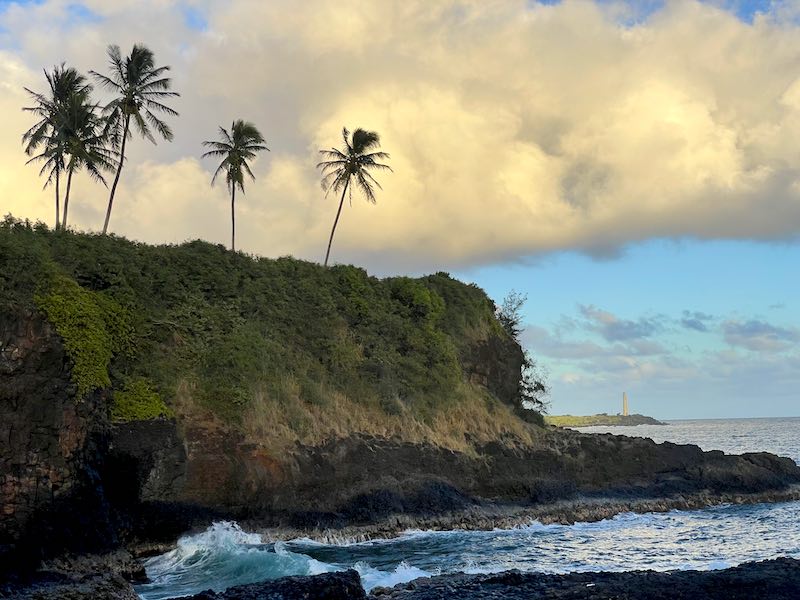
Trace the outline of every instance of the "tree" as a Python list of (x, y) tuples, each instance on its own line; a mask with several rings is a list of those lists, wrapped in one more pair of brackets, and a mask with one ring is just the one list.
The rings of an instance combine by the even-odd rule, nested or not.
[[(22, 140), (25, 145), (25, 153), (32, 157), (26, 163), (43, 162), (39, 175), (46, 177), (44, 188), (54, 183), (56, 212), (55, 229), (61, 229), (60, 210), (60, 178), (65, 169), (65, 155), (67, 151), (66, 118), (66, 106), (77, 97), (88, 99), (91, 89), (84, 76), (78, 73), (76, 69), (62, 65), (54, 67), (52, 73), (44, 72), (48, 83), (49, 95), (40, 94), (25, 87), (26, 92), (32, 96), (36, 105), (22, 109), (39, 117), (39, 121), (23, 134)], [(40, 154), (35, 153), (41, 149)]]
[(547, 398), (549, 396), (550, 390), (547, 380), (547, 372), (538, 364), (534, 360), (531, 354), (526, 350), (524, 353), (524, 357), (519, 384), (520, 407), (524, 410), (533, 410), (539, 413), (546, 413), (549, 408), (549, 402)]
[(327, 195), (331, 191), (342, 190), (340, 201), (330, 236), (324, 263), (327, 267), (333, 239), (342, 209), (345, 195), (349, 189), (352, 202), (352, 190), (354, 186), (361, 191), (369, 203), (376, 204), (374, 185), (381, 189), (380, 185), (369, 172), (372, 169), (393, 171), (388, 165), (375, 162), (391, 157), (385, 152), (380, 151), (370, 152), (380, 146), (379, 134), (359, 128), (354, 131), (351, 138), (348, 130), (343, 127), (342, 134), (345, 149), (320, 150), (320, 154), (327, 159), (317, 164), (317, 168), (321, 169), (322, 177), (321, 184)]
[(68, 212), (71, 186), (74, 173), (85, 168), (91, 178), (107, 185), (102, 171), (112, 171), (118, 167), (117, 152), (109, 146), (107, 123), (100, 113), (99, 105), (91, 102), (88, 94), (92, 88), (88, 86), (87, 94), (72, 94), (59, 112), (59, 121), (64, 153), (69, 158), (64, 167), (67, 176), (62, 224), (62, 229), (66, 229), (68, 224)]
[(520, 342), (519, 337), (522, 331), (522, 322), (523, 318), (522, 311), (524, 304), (527, 300), (527, 296), (512, 289), (504, 299), (501, 305), (496, 312), (497, 318), (505, 330), (515, 341)]
[(170, 70), (170, 66), (156, 67), (153, 52), (143, 45), (136, 44), (129, 55), (123, 59), (118, 45), (110, 45), (107, 50), (111, 78), (94, 71), (89, 72), (101, 85), (118, 95), (104, 108), (112, 138), (113, 146), (119, 155), (119, 161), (111, 188), (103, 229), (103, 235), (107, 232), (116, 190), (124, 163), (127, 139), (131, 136), (130, 127), (132, 119), (141, 136), (156, 144), (151, 127), (166, 141), (171, 141), (174, 137), (172, 131), (166, 123), (157, 117), (157, 113), (163, 113), (170, 116), (179, 116), (176, 111), (162, 103), (162, 99), (180, 96), (177, 92), (170, 91), (171, 79), (163, 75)]
[(232, 123), (230, 132), (220, 126), (219, 131), (221, 141), (204, 141), (203, 146), (212, 149), (202, 155), (203, 158), (210, 157), (223, 157), (212, 178), (211, 184), (213, 186), (219, 174), (225, 172), (227, 186), (231, 194), (231, 222), (232, 226), (231, 241), (231, 249), (235, 252), (235, 194), (237, 185), (244, 194), (244, 174), (249, 175), (251, 179), (256, 180), (247, 161), (255, 158), (257, 152), (270, 150), (264, 144), (265, 140), (254, 124), (240, 119)]
[[(546, 412), (548, 408), (549, 387), (547, 383), (547, 374), (535, 361), (532, 356), (527, 350), (523, 350), (523, 360), (521, 365), (518, 386), (518, 413), (526, 419), (530, 416), (526, 411), (534, 411), (533, 421), (543, 425), (540, 414)], [(523, 330), (523, 321), (524, 317), (522, 310), (528, 296), (511, 289), (496, 312), (496, 317), (509, 336), (516, 342), (521, 345), (520, 337)]]

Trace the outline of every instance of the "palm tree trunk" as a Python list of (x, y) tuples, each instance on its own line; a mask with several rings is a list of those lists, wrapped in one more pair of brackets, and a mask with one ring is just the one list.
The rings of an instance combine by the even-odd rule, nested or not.
[(102, 234), (106, 235), (110, 219), (115, 193), (120, 177), (123, 166), (127, 137), (129, 130), (130, 115), (126, 115), (122, 142), (121, 143), (119, 163), (117, 170), (111, 189)]
[(68, 171), (66, 191), (65, 190), (64, 206), (62, 222), (62, 230), (67, 231), (68, 208), (71, 186), (73, 171), (71, 167)]
[(231, 198), (231, 220), (232, 224), (231, 241), (231, 248), (235, 253), (235, 213), (234, 209), (235, 203), (235, 183), (232, 187)]
[(56, 219), (55, 222), (55, 231), (59, 231), (60, 227), (60, 172), (56, 170), (55, 191)]
[(342, 209), (345, 196), (349, 183), (349, 179), (345, 184), (336, 216), (332, 229), (328, 245), (325, 259), (324, 266), (327, 267), (333, 239), (334, 235)]

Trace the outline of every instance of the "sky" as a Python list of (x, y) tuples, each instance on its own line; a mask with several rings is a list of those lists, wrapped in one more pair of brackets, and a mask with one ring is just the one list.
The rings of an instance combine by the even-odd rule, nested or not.
[[(201, 159), (202, 143), (239, 117), (256, 123), (271, 150), (254, 161), (255, 180), (237, 200), (237, 247), (252, 254), (322, 260), (337, 203), (319, 187), (318, 149), (341, 145), (341, 127), (377, 130), (394, 172), (378, 175), (383, 187), (374, 206), (357, 195), (344, 208), (331, 259), (360, 265), (379, 276), (445, 271), (482, 287), (498, 302), (512, 289), (527, 295), (522, 342), (549, 376), (552, 414), (617, 413), (626, 391), (633, 411), (667, 419), (800, 415), (800, 1), (592, 0), (383, 0), (271, 0), (39, 0), (31, 2), (0, 0), (0, 213), (53, 223), (53, 194), (26, 163), (19, 138), (32, 121), (20, 108), (30, 103), (24, 87), (44, 91), (43, 70), (64, 61), (84, 71), (106, 69), (106, 45), (144, 43), (154, 51), (158, 64), (172, 67), (175, 141), (154, 145), (138, 137), (130, 145), (111, 221), (113, 233), (156, 244), (200, 238), (227, 244), (229, 200), (224, 185), (209, 186), (215, 163)], [(101, 229), (108, 191), (84, 176), (76, 177), (70, 209), (72, 227), (92, 232)]]

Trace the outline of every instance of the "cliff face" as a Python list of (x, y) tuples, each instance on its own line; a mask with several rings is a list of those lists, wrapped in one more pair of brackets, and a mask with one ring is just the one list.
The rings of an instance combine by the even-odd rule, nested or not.
[[(524, 446), (514, 439), (474, 445), (468, 454), (427, 443), (416, 443), (371, 436), (349, 435), (314, 445), (298, 445), (279, 454), (247, 440), (240, 431), (200, 412), (179, 415), (177, 420), (158, 419), (109, 425), (102, 392), (77, 401), (60, 339), (40, 315), (24, 313), (5, 314), (0, 321), (2, 348), (0, 367), (0, 411), (2, 427), (2, 516), (0, 532), (5, 558), (28, 560), (65, 550), (99, 550), (126, 541), (169, 540), (192, 525), (217, 517), (253, 518), (263, 523), (308, 528), (372, 522), (397, 513), (429, 515), (465, 508), (489, 501), (534, 504), (572, 498), (578, 495), (615, 494), (634, 498), (698, 493), (741, 493), (780, 490), (800, 481), (800, 469), (790, 460), (766, 454), (735, 456), (636, 438), (536, 428), (533, 440)], [(499, 372), (504, 366), (486, 365), (481, 373)], [(481, 383), (490, 386), (488, 375)]]
[(0, 507), (0, 548), (18, 557), (29, 552), (35, 556), (40, 546), (80, 549), (113, 543), (114, 537), (107, 520), (107, 508), (98, 484), (99, 478), (96, 468), (103, 443), (106, 399), (102, 392), (93, 393), (80, 402), (75, 401), (75, 387), (70, 381), (68, 363), (61, 340), (49, 323), (34, 312), (0, 312)]
[(291, 259), (255, 259), (200, 242), (174, 247), (150, 247), (115, 238), (41, 232), (22, 224), (0, 225), (0, 554), (23, 561), (65, 550), (97, 550), (131, 541), (169, 540), (190, 526), (222, 515), (309, 526), (367, 521), (395, 513), (430, 514), (488, 502), (540, 503), (585, 494), (612, 493), (633, 495), (778, 490), (800, 480), (800, 469), (790, 461), (767, 455), (734, 457), (645, 440), (554, 431), (528, 424), (515, 414), (523, 353), (495, 320), (493, 304), (483, 291), (440, 274), (422, 278), (377, 279), (354, 267), (329, 268)]

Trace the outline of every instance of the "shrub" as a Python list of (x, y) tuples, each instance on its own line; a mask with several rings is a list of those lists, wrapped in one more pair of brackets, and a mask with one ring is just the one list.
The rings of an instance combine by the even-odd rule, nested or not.
[(137, 420), (148, 420), (160, 418), (170, 418), (175, 415), (166, 405), (158, 393), (152, 390), (149, 382), (143, 378), (134, 378), (127, 381), (122, 389), (114, 392), (110, 413), (111, 420), (115, 422), (125, 422)]

